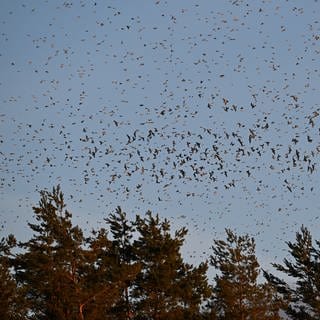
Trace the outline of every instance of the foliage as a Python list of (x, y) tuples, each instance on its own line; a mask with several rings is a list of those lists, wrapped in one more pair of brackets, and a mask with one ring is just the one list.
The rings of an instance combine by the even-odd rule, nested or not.
[(134, 231), (134, 228), (131, 222), (127, 219), (126, 213), (119, 207), (117, 207), (115, 214), (110, 214), (106, 221), (112, 234), (112, 242), (110, 252), (114, 259), (117, 280), (123, 282), (123, 287), (121, 295), (115, 306), (113, 308), (113, 312), (117, 317), (117, 319), (130, 319), (133, 309), (133, 302), (131, 298), (130, 291), (134, 280), (140, 270), (140, 263), (135, 261), (135, 257), (132, 243), (132, 239)]
[(263, 272), (268, 281), (277, 287), (278, 292), (286, 299), (289, 305), (286, 312), (293, 320), (312, 320), (320, 318), (320, 247), (320, 242), (316, 241), (317, 248), (313, 245), (310, 231), (302, 225), (300, 232), (296, 233), (296, 242), (287, 242), (292, 260), (284, 259), (283, 264), (272, 264), (279, 271), (294, 279), (295, 281), (294, 285), (289, 285), (286, 281), (269, 273)]
[(24, 297), (22, 290), (18, 287), (16, 282), (13, 276), (10, 271), (10, 261), (13, 255), (11, 251), (16, 245), (16, 238), (12, 235), (10, 235), (6, 238), (2, 238), (0, 242), (0, 301), (1, 319), (6, 320), (16, 319), (17, 320), (24, 319), (26, 307)]
[(215, 283), (211, 305), (211, 310), (210, 314), (212, 319), (232, 319), (236, 320), (253, 319), (279, 319), (279, 310), (281, 305), (281, 301), (270, 284), (258, 284), (257, 279), (260, 271), (258, 262), (255, 253), (255, 240), (247, 235), (241, 236), (237, 236), (231, 229), (226, 229), (227, 238), (226, 241), (220, 240), (214, 240), (214, 244), (212, 248), (213, 253), (210, 257), (210, 264), (221, 272), (215, 276)]
[(38, 207), (33, 208), (36, 215), (37, 224), (28, 223), (35, 235), (28, 241), (19, 245), (25, 251), (17, 255), (14, 261), (17, 282), (24, 288), (29, 305), (29, 319), (57, 319), (61, 320), (80, 319), (104, 319), (104, 316), (117, 296), (117, 283), (113, 283), (109, 277), (108, 265), (104, 260), (101, 253), (107, 251), (110, 244), (103, 233), (99, 232), (94, 239), (85, 239), (81, 229), (77, 226), (73, 226), (71, 220), (72, 215), (66, 210), (62, 193), (59, 187), (53, 189), (52, 193), (45, 191), (41, 193), (41, 199)]
[(203, 263), (196, 268), (191, 265), (184, 263), (180, 250), (184, 242), (184, 238), (187, 233), (185, 228), (176, 231), (172, 238), (170, 231), (170, 224), (168, 220), (161, 221), (158, 215), (154, 216), (149, 211), (144, 219), (137, 215), (136, 226), (139, 236), (134, 243), (136, 258), (142, 265), (142, 269), (134, 283), (133, 294), (136, 300), (136, 311), (139, 319), (196, 319), (200, 314), (199, 310), (202, 302), (210, 293), (206, 278), (207, 264)]
[[(279, 310), (284, 310), (292, 320), (307, 320), (320, 319), (320, 240), (313, 245), (310, 232), (303, 226), (296, 236), (296, 243), (287, 242), (293, 260), (284, 259), (284, 264), (272, 264), (277, 270), (296, 280), (295, 285), (290, 285), (284, 280), (264, 271), (267, 283), (258, 283), (260, 268), (255, 252), (255, 240), (247, 235), (239, 236), (229, 229), (226, 229), (226, 240), (214, 240), (209, 262), (200, 262), (197, 267), (185, 262), (181, 253), (187, 232), (186, 227), (172, 232), (169, 221), (149, 212), (143, 217), (137, 215), (134, 220), (129, 220), (126, 213), (119, 207), (105, 219), (106, 227), (94, 230), (86, 238), (81, 228), (72, 224), (72, 215), (65, 207), (63, 194), (58, 186), (50, 192), (42, 190), (39, 205), (33, 208), (36, 222), (28, 224), (32, 232), (31, 238), (25, 242), (17, 242), (13, 234), (0, 240), (0, 303), (1, 319), (10, 320), (40, 320), (45, 319), (56, 320), (130, 320), (195, 319), (236, 320), (280, 320)], [(208, 285), (207, 273), (209, 265), (217, 271), (213, 286)]]

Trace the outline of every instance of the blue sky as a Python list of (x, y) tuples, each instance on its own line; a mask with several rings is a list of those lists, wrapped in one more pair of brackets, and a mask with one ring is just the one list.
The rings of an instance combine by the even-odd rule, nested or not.
[(119, 205), (132, 217), (150, 210), (171, 219), (174, 228), (187, 226), (189, 231), (184, 254), (194, 262), (206, 258), (213, 238), (223, 238), (226, 227), (255, 236), (259, 261), (266, 267), (270, 261), (281, 260), (286, 253), (285, 241), (292, 240), (302, 223), (310, 228), (315, 238), (319, 240), (319, 171), (318, 164), (320, 148), (319, 129), (319, 2), (313, 1), (98, 1), (2, 1), (0, 13), (1, 35), (0, 39), (1, 155), (0, 218), (3, 235), (12, 232), (27, 236), (26, 222), (33, 219), (32, 207), (39, 199), (38, 190), (61, 184), (75, 221), (87, 229), (101, 225), (104, 217)]

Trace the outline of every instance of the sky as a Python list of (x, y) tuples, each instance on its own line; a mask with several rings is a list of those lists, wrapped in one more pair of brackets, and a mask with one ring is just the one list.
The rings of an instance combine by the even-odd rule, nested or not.
[(103, 219), (120, 205), (130, 218), (150, 210), (171, 221), (173, 230), (185, 226), (189, 231), (184, 249), (185, 257), (195, 264), (207, 259), (213, 239), (225, 238), (225, 228), (230, 228), (239, 234), (247, 233), (256, 238), (258, 262), (265, 268), (270, 268), (270, 262), (281, 262), (287, 253), (286, 241), (292, 241), (302, 224), (309, 228), (315, 239), (319, 239), (319, 198), (320, 106), (319, 73), (320, 33), (319, 22), (320, 10), (318, 1), (210, 1), (141, 1), (31, 1), (2, 0), (0, 4), (0, 164), (1, 174), (0, 197), (0, 235), (14, 233), (21, 239), (30, 236), (26, 223), (34, 220), (32, 208), (39, 200), (39, 191), (60, 184), (69, 210), (73, 213), (74, 222), (87, 231), (104, 225)]

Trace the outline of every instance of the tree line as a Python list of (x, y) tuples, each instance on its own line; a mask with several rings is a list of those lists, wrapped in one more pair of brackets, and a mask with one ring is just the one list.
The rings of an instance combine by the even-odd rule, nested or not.
[[(261, 269), (255, 253), (255, 239), (247, 235), (238, 235), (230, 229), (226, 229), (226, 238), (214, 240), (207, 259), (195, 266), (184, 261), (181, 251), (187, 232), (186, 227), (172, 232), (169, 221), (149, 212), (142, 216), (137, 215), (134, 220), (129, 220), (125, 212), (119, 207), (105, 219), (105, 226), (86, 235), (80, 227), (72, 223), (72, 214), (67, 210), (61, 189), (58, 185), (51, 191), (41, 191), (39, 205), (34, 207), (35, 223), (27, 223), (33, 234), (27, 242), (18, 241), (14, 235), (3, 237), (0, 243), (0, 310), (2, 319), (63, 320), (97, 320), (114, 319), (125, 320), (174, 319), (261, 320), (288, 319), (301, 320), (320, 319), (320, 241), (313, 242), (310, 231), (303, 226), (296, 234), (295, 242), (287, 242), (289, 257), (284, 259), (282, 264), (273, 264), (274, 269), (292, 279), (289, 283), (275, 275)], [(214, 279), (208, 279), (208, 267), (214, 268), (216, 272)], [(265, 281), (257, 281), (261, 272)]]

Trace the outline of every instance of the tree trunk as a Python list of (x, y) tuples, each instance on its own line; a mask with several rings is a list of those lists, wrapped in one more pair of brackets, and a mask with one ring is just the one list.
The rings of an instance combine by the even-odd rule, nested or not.
[(84, 320), (83, 310), (84, 306), (84, 304), (80, 304), (79, 309), (79, 320)]

